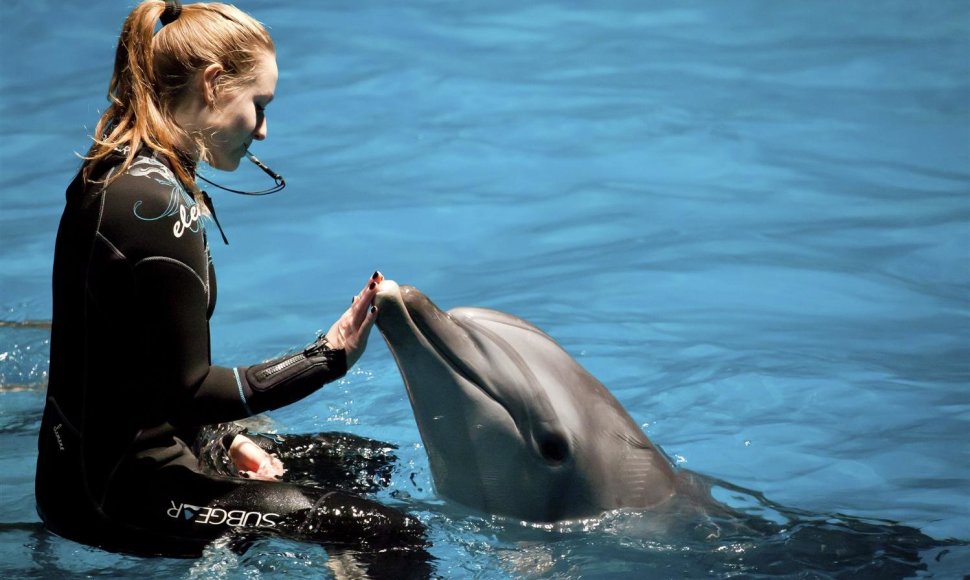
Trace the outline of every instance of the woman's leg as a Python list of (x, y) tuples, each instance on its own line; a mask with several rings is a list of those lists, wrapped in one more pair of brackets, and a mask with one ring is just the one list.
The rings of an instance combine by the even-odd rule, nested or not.
[(111, 520), (119, 524), (111, 548), (142, 553), (185, 555), (200, 553), (206, 544), (229, 532), (245, 535), (278, 534), (282, 536), (321, 544), (328, 549), (351, 553), (375, 576), (399, 575), (403, 566), (421, 578), (430, 573), (424, 526), (416, 519), (384, 505), (343, 491), (324, 491), (283, 482), (270, 482), (206, 475), (177, 465), (160, 469), (133, 482), (132, 478), (125, 478), (126, 488), (122, 492), (119, 484), (114, 486), (106, 511)]

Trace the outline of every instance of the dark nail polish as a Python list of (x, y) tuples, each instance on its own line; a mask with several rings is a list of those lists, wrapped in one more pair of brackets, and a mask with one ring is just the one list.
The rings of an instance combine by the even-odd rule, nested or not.
[(373, 281), (374, 280), (377, 280), (381, 275), (381, 273), (379, 271), (375, 271), (372, 276)]
[(369, 285), (369, 289), (373, 290), (374, 289), (376, 288), (376, 282), (371, 282)]
[(377, 312), (377, 307), (372, 305), (370, 308), (370, 312), (373, 314), (376, 314)]

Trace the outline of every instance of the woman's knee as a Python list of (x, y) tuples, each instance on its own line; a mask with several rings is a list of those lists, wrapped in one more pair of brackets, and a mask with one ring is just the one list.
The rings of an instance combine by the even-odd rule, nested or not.
[(341, 492), (329, 492), (320, 497), (310, 509), (285, 519), (282, 527), (302, 536), (345, 545), (350, 544), (376, 549), (418, 547), (426, 546), (425, 527), (419, 520), (391, 507), (357, 496)]

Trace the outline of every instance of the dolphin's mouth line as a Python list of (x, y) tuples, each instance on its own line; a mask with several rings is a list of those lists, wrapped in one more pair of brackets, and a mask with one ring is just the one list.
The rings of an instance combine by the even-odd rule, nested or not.
[[(440, 339), (438, 333), (434, 332), (424, 320), (424, 316), (415, 316), (410, 307), (405, 300), (404, 306), (409, 318), (420, 336), (424, 338), (434, 351), (450, 369), (467, 382), (471, 384), (483, 394), (498, 405), (511, 417), (514, 417), (508, 406), (495, 396), (493, 392), (485, 386), (484, 382), (478, 375), (469, 368), (467, 364), (454, 354), (453, 350), (447, 347)], [(439, 309), (442, 315), (465, 333), (465, 327), (451, 315)]]

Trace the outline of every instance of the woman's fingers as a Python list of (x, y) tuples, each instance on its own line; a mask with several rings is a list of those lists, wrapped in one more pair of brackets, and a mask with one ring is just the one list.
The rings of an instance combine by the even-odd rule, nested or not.
[(274, 455), (268, 455), (265, 461), (261, 463), (257, 472), (259, 475), (271, 478), (281, 478), (284, 472), (286, 471), (282, 463), (278, 457)]
[(378, 312), (377, 307), (372, 305), (368, 310), (360, 327), (359, 333), (361, 344), (365, 344), (376, 321), (377, 313)]
[[(345, 350), (348, 369), (353, 366), (363, 353), (371, 330), (376, 320), (376, 308), (372, 306), (371, 308), (363, 310), (363, 318), (359, 324), (354, 323), (351, 329), (343, 328), (347, 331), (343, 336), (343, 342), (342, 346)], [(352, 314), (349, 310), (347, 314)]]
[(280, 479), (286, 470), (281, 460), (275, 455), (271, 455), (250, 439), (240, 434), (235, 437), (230, 447), (229, 453), (240, 475), (244, 477), (270, 481)]
[(358, 329), (364, 322), (372, 305), (377, 293), (379, 284), (383, 281), (384, 277), (379, 271), (375, 271), (362, 290), (352, 302), (351, 310), (353, 313), (353, 326)]
[(352, 299), (351, 305), (334, 324), (327, 333), (327, 337), (333, 348), (342, 348), (346, 351), (348, 367), (352, 366), (359, 358), (363, 352), (370, 332), (376, 320), (376, 308), (373, 304), (380, 285), (384, 278), (380, 272), (376, 270), (359, 294)]
[(351, 309), (353, 316), (353, 325), (355, 328), (359, 327), (363, 324), (366, 317), (376, 295), (377, 289), (377, 282), (371, 281), (360, 294), (360, 298), (355, 302)]

